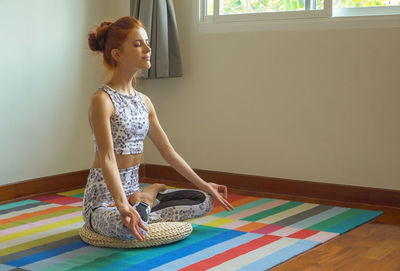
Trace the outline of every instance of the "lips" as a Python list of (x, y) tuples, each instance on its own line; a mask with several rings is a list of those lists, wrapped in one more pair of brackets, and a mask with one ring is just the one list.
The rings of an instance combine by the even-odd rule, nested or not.
[(148, 57), (143, 57), (143, 59), (150, 60), (150, 56), (146, 56)]

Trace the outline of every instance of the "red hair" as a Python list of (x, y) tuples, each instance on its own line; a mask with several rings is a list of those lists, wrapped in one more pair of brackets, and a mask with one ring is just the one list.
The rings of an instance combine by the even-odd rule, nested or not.
[[(143, 24), (137, 19), (130, 16), (126, 16), (119, 19), (114, 22), (108, 21), (103, 22), (97, 27), (95, 32), (90, 32), (88, 35), (88, 41), (89, 47), (92, 51), (99, 52), (103, 54), (103, 63), (106, 68), (113, 71), (117, 63), (111, 54), (111, 50), (115, 48), (119, 49), (127, 38), (130, 31), (134, 29), (144, 28)], [(134, 76), (134, 82), (136, 86), (136, 79)]]

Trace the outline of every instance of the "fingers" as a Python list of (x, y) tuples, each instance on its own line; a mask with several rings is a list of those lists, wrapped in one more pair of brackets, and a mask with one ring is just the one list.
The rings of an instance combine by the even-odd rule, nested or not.
[(228, 194), (227, 187), (224, 185), (220, 185), (220, 189), (221, 187), (223, 191), (223, 196), (226, 200), (228, 198)]
[(139, 228), (138, 224), (135, 224), (135, 227), (133, 232), (136, 237), (139, 240), (137, 241), (142, 241), (140, 242), (144, 241), (144, 237)]
[(135, 218), (131, 217), (131, 219), (130, 228), (133, 234), (134, 234), (138, 241), (144, 241), (144, 236), (140, 230), (139, 225), (142, 223), (140, 219), (138, 220)]
[(142, 220), (140, 218), (138, 224), (143, 230), (145, 230), (147, 233), (148, 229), (145, 225), (144, 225)]
[(227, 199), (228, 199), (228, 194), (227, 187), (224, 185), (218, 185), (218, 190), (222, 190), (223, 196), (223, 200), (224, 204), (223, 205), (225, 209), (229, 211), (229, 210), (233, 210), (234, 209), (232, 205), (229, 203)]
[(130, 212), (127, 212), (121, 215), (123, 223), (130, 229), (133, 234), (137, 239), (137, 240), (141, 242), (144, 241), (144, 236), (141, 231), (139, 227), (141, 227), (143, 230), (148, 231), (146, 227), (143, 223), (138, 213), (134, 210), (130, 210)]
[(219, 200), (222, 205), (227, 211), (234, 210), (234, 207), (225, 199), (221, 197)]
[[(212, 188), (216, 190), (215, 192), (212, 192), (214, 198), (216, 198), (219, 202), (227, 211), (234, 210), (234, 208), (228, 201), (228, 195), (227, 186), (213, 183), (210, 182)], [(220, 193), (221, 191), (222, 195)]]

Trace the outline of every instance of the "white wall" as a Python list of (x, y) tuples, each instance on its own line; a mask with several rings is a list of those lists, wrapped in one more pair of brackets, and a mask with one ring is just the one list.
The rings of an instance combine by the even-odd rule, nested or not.
[[(176, 0), (175, 4), (184, 69), (184, 77), (144, 81), (144, 91), (151, 99), (156, 108), (160, 122), (176, 150), (193, 168), (301, 180), (395, 189), (400, 189), (400, 128), (399, 124), (400, 102), (399, 64), (400, 28), (311, 30), (307, 31), (272, 31), (217, 33), (196, 33), (192, 10), (194, 1)], [(145, 163), (167, 165), (147, 138)]]
[(89, 98), (92, 93), (101, 83), (104, 70), (101, 57), (89, 50), (87, 43), (87, 33), (102, 21), (129, 15), (129, 1), (83, 0), (2, 0), (0, 6), (0, 37), (1, 41), (0, 58), (0, 80), (1, 84), (0, 115), (1, 124), (0, 141), (0, 185), (19, 181), (86, 169), (90, 168), (93, 158), (93, 147), (87, 115)]

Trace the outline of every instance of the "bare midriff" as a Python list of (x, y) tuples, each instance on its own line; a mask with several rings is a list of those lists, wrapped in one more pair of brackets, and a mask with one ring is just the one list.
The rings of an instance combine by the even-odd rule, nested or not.
[[(116, 160), (118, 168), (120, 169), (129, 168), (137, 165), (140, 163), (142, 155), (142, 153), (138, 154), (124, 155), (115, 155)], [(92, 168), (101, 168), (100, 161), (98, 153), (97, 154), (96, 152), (94, 161), (92, 165)]]

